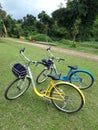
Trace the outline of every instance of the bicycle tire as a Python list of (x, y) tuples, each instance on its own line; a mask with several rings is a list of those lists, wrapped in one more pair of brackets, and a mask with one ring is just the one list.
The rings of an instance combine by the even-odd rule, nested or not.
[(13, 81), (7, 88), (5, 91), (5, 98), (8, 100), (12, 100), (16, 99), (21, 96), (26, 92), (30, 85), (31, 81), (29, 78), (25, 77), (26, 78), (18, 78)]
[(48, 76), (47, 75), (52, 73), (52, 69), (50, 69), (46, 68), (48, 69), (43, 69), (39, 74), (36, 79), (37, 84), (40, 84), (44, 82), (48, 79)]
[[(66, 82), (62, 82), (57, 84), (56, 83), (55, 87), (53, 87), (50, 93), (51, 98), (52, 98), (51, 100), (54, 106), (59, 110), (69, 114), (72, 113), (78, 112), (83, 106), (85, 103), (85, 99), (84, 95), (80, 89), (74, 85), (70, 83)], [(58, 100), (56, 99), (57, 97), (58, 99)]]
[(94, 78), (91, 73), (88, 72), (84, 70), (85, 71), (81, 70), (77, 70), (79, 71), (75, 71), (70, 75), (69, 80), (70, 82), (74, 84), (81, 89), (81, 90), (86, 89), (92, 86), (94, 82)]

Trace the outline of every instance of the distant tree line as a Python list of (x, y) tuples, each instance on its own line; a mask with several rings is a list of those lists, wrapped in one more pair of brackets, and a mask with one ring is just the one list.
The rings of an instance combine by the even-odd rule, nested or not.
[[(24, 17), (23, 18), (18, 20), (14, 19), (9, 15), (7, 15), (7, 12), (3, 10), (3, 8), (1, 4), (0, 5), (0, 34), (3, 30), (4, 33), (4, 26), (3, 26), (4, 24), (7, 30), (7, 35), (9, 35), (11, 37), (16, 37), (23, 36), (27, 37), (32, 36), (32, 37), (37, 34), (45, 34), (52, 38), (54, 40), (69, 39), (75, 41), (80, 41), (93, 40), (98, 41), (98, 1), (96, 0), (67, 0), (67, 4), (66, 7), (60, 6), (59, 9), (58, 9), (51, 13), (53, 14), (50, 16), (44, 11), (38, 14), (38, 19), (34, 16), (32, 14), (28, 14)], [(2, 22), (3, 20), (3, 24)]]

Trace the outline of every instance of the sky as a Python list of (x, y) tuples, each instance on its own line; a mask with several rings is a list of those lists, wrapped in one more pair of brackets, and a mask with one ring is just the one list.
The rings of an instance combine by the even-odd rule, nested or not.
[(59, 8), (60, 3), (63, 3), (64, 7), (66, 6), (66, 0), (0, 0), (1, 5), (4, 11), (5, 10), (7, 13), (8, 14), (13, 18), (16, 19), (21, 19), (28, 14), (32, 14), (33, 16), (37, 17), (39, 13), (42, 13), (40, 12), (44, 11), (49, 15), (51, 16), (51, 13), (55, 10)]

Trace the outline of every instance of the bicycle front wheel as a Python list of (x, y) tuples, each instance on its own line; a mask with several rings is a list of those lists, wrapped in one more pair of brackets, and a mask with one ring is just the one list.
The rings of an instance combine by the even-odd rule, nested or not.
[(85, 71), (80, 71), (82, 70), (78, 71), (80, 70), (76, 71), (75, 71), (70, 75), (69, 80), (70, 82), (74, 84), (78, 87), (83, 90), (84, 89), (86, 89), (92, 86), (94, 82), (94, 80), (93, 76), (89, 73)]
[(48, 69), (43, 69), (39, 74), (36, 79), (36, 81), (39, 85), (40, 84), (47, 80), (48, 78), (48, 76), (47, 75), (52, 73), (52, 69), (50, 69), (46, 68)]
[(74, 85), (70, 83), (65, 82), (59, 83), (55, 85), (51, 91), (50, 95), (52, 99), (51, 98), (52, 102), (56, 108), (64, 112), (69, 113), (74, 113), (79, 111), (83, 106), (85, 102), (85, 98), (84, 95), (81, 90)]
[(25, 78), (18, 78), (13, 81), (7, 88), (5, 92), (5, 98), (8, 100), (13, 100), (19, 97), (25, 93), (29, 87), (31, 82), (30, 79), (29, 80), (26, 76)]

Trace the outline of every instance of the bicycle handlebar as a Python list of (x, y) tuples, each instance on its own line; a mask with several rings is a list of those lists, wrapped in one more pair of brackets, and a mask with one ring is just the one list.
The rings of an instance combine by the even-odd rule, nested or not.
[(20, 50), (20, 53), (27, 61), (32, 63), (36, 65), (37, 63), (37, 61), (30, 60), (26, 55), (24, 55), (25, 48), (24, 48)]
[(38, 66), (40, 64), (44, 64), (41, 62), (31, 60), (27, 57), (24, 55), (25, 48), (24, 48), (20, 50), (20, 53), (27, 61), (32, 63), (36, 65), (34, 66)]
[(66, 60), (62, 58), (58, 58), (52, 54), (51, 49), (51, 47), (50, 47), (46, 49), (52, 57), (51, 58), (52, 60), (56, 59), (59, 63), (61, 60), (64, 61)]
[[(43, 62), (40, 62), (31, 60), (24, 54), (25, 48), (24, 48), (20, 50), (20, 53), (27, 61), (32, 63), (36, 65), (34, 66), (38, 66), (40, 64), (44, 65), (43, 64)], [(56, 57), (50, 52), (51, 56), (52, 55), (51, 59), (52, 61), (56, 59), (59, 63), (62, 59), (63, 62), (65, 60), (62, 58), (58, 58)], [(47, 51), (50, 51), (50, 49), (51, 48), (47, 48)]]
[(46, 49), (47, 51), (52, 49), (50, 47)]
[(25, 51), (25, 48), (24, 48), (20, 50), (20, 54), (21, 53)]

